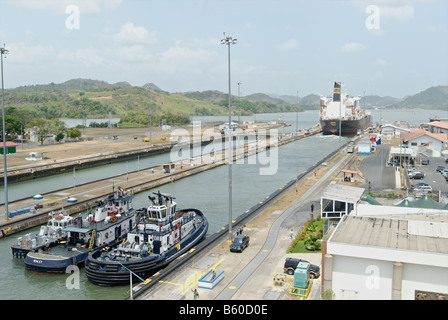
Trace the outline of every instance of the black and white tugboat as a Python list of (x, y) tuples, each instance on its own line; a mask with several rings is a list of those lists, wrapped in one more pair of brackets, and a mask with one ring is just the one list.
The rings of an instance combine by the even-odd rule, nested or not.
[(197, 209), (188, 209), (176, 210), (176, 203), (170, 195), (163, 194), (158, 191), (154, 196), (149, 196), (150, 204), (148, 208), (137, 210), (136, 216), (139, 219), (135, 231), (128, 233), (127, 240), (107, 250), (107, 248), (89, 255), (85, 264), (86, 275), (92, 282), (102, 285), (109, 285), (128, 284), (130, 280), (130, 272), (132, 272), (132, 281), (138, 281), (147, 278), (189, 250), (204, 238), (208, 229), (208, 223), (203, 213)]
[(35, 234), (29, 233), (17, 238), (17, 243), (11, 246), (13, 256), (17, 258), (25, 258), (28, 252), (33, 251), (37, 251), (47, 246), (52, 247), (66, 235), (64, 229), (74, 224), (74, 218), (61, 211), (60, 213), (51, 212), (49, 215), (51, 216), (46, 225), (42, 225), (40, 228), (39, 233)]
[(111, 193), (104, 201), (100, 201), (94, 213), (84, 218), (80, 215), (79, 217), (75, 218), (74, 223), (62, 230), (66, 235), (54, 247), (46, 246), (35, 252), (29, 252), (24, 260), (26, 268), (31, 271), (39, 273), (65, 273), (67, 267), (71, 265), (82, 266), (89, 255), (101, 250), (107, 246), (112, 246), (125, 238), (128, 232), (132, 231), (135, 227), (136, 223), (135, 209), (133, 207), (133, 194), (120, 187), (115, 191)]

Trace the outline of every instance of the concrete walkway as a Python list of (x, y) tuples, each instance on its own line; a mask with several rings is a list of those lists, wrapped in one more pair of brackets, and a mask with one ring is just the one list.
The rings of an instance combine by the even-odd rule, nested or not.
[(278, 238), (280, 227), (285, 220), (292, 214), (298, 211), (312, 196), (316, 191), (324, 182), (328, 182), (327, 179), (332, 176), (335, 171), (346, 161), (349, 155), (346, 155), (324, 175), (324, 177), (319, 180), (309, 189), (291, 206), (280, 216), (279, 216), (270, 229), (264, 245), (257, 255), (230, 283), (216, 298), (216, 300), (230, 300), (237, 291), (232, 289), (233, 287), (240, 288), (270, 254), (274, 248)]
[[(321, 265), (321, 253), (287, 254), (287, 249), (291, 242), (289, 235), (291, 229), (298, 230), (302, 224), (310, 218), (309, 203), (320, 201), (321, 192), (328, 184), (336, 173), (351, 155), (346, 154), (336, 163), (332, 164), (321, 178), (315, 178), (312, 174), (304, 178), (313, 183), (300, 197), (288, 206), (267, 209), (247, 223), (245, 233), (250, 236), (250, 246), (241, 253), (229, 253), (229, 244), (226, 239), (214, 247), (207, 248), (187, 266), (183, 266), (177, 273), (168, 276), (138, 298), (144, 300), (184, 299), (193, 300), (192, 289), (197, 287), (199, 278), (209, 270), (214, 269), (217, 274), (224, 270), (224, 279), (211, 290), (200, 288), (200, 300), (252, 300), (275, 299), (295, 299), (284, 293), (287, 288), (278, 288), (273, 286), (272, 277), (277, 273), (283, 273), (283, 264), (286, 257), (295, 257), (305, 259), (316, 265)], [(308, 299), (320, 299), (320, 278), (312, 280), (314, 284)]]

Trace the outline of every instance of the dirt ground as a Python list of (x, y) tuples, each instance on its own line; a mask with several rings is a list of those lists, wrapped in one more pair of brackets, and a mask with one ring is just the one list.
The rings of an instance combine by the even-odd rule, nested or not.
[[(31, 167), (34, 165), (67, 160), (71, 160), (75, 158), (92, 156), (96, 155), (142, 149), (150, 147), (150, 142), (143, 142), (144, 138), (150, 138), (149, 128), (86, 128), (82, 129), (82, 138), (86, 141), (77, 142), (55, 143), (51, 144), (45, 141), (43, 146), (36, 142), (29, 142), (17, 145), (15, 154), (8, 154), (7, 159), (7, 165), (9, 171), (21, 167)], [(151, 141), (153, 145), (169, 143), (172, 131), (162, 131), (160, 127), (151, 128)], [(215, 127), (219, 123), (202, 123), (200, 127), (202, 131)], [(26, 160), (29, 156), (30, 152), (36, 152), (38, 158), (44, 158), (40, 161), (34, 161)], [(187, 130), (192, 137), (193, 135), (193, 126), (186, 126), (177, 129)], [(267, 128), (269, 125), (262, 123), (257, 123), (255, 128)], [(3, 169), (3, 161), (0, 161), (0, 169)], [(113, 139), (115, 135), (118, 139)], [(248, 128), (253, 130), (253, 127)]]

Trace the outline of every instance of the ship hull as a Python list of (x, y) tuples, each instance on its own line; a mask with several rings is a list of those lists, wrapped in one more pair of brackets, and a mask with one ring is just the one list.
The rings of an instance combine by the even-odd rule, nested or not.
[(146, 258), (130, 261), (123, 261), (119, 262), (111, 261), (104, 261), (99, 257), (99, 253), (93, 254), (88, 257), (85, 264), (86, 274), (89, 280), (96, 284), (107, 286), (129, 284), (130, 278), (130, 271), (132, 271), (132, 281), (140, 281), (152, 275), (159, 270), (165, 267), (175, 259), (188, 251), (194, 246), (200, 242), (205, 238), (208, 228), (208, 223), (204, 215), (199, 210), (189, 209), (190, 210), (195, 210), (201, 217), (203, 221), (193, 234), (178, 244), (162, 254), (152, 255)]
[[(368, 115), (360, 119), (354, 120), (341, 120), (341, 135), (356, 135), (358, 130), (364, 130), (371, 126), (371, 115)], [(339, 135), (339, 128), (340, 124), (338, 119), (333, 119), (329, 120), (320, 120), (320, 124), (322, 129), (323, 134), (328, 135)]]

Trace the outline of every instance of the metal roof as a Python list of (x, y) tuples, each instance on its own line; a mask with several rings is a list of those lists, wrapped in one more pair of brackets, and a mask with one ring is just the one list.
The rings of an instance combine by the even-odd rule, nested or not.
[(341, 201), (342, 202), (357, 203), (361, 198), (365, 190), (364, 188), (355, 187), (343, 185), (335, 184), (329, 184), (323, 191), (322, 198)]
[(395, 218), (373, 217), (345, 216), (340, 222), (330, 239), (329, 242), (366, 246), (428, 252), (448, 254), (448, 214), (417, 215), (404, 215)]

